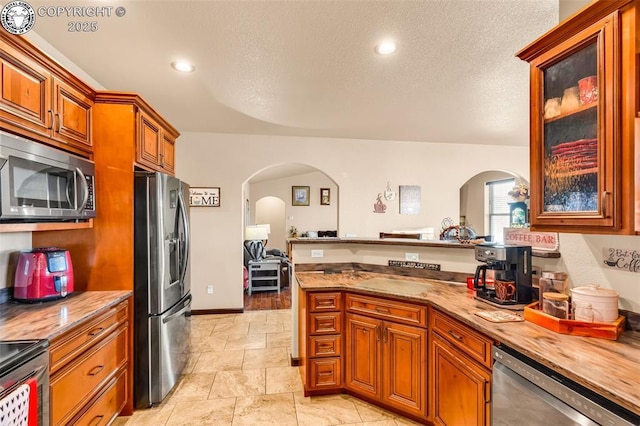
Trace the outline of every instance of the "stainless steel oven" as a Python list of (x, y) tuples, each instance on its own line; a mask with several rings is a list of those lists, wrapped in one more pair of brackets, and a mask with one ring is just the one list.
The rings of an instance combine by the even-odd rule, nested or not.
[(94, 193), (94, 162), (45, 145), (40, 143), (0, 131), (0, 222), (66, 221), (92, 218), (96, 216)]
[(640, 425), (640, 417), (544, 366), (508, 347), (502, 346), (493, 347), (494, 366), (491, 404), (491, 426), (511, 426), (515, 425), (538, 426), (557, 426), (636, 425)]
[[(37, 419), (37, 426), (49, 426), (49, 356), (47, 340), (29, 340), (27, 341), (12, 341), (0, 342), (0, 425), (15, 424), (32, 424), (29, 420)], [(28, 387), (28, 391), (23, 390)]]

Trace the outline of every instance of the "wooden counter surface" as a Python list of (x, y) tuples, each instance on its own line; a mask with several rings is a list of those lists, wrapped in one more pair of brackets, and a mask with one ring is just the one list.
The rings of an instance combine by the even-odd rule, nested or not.
[(417, 278), (366, 272), (346, 272), (327, 275), (321, 272), (297, 272), (296, 277), (300, 287), (306, 291), (323, 290), (346, 290), (419, 302), (428, 303), (492, 338), (522, 353), (635, 413), (640, 415), (640, 332), (625, 331), (617, 341), (558, 334), (529, 322), (492, 323), (474, 314), (479, 311), (491, 311), (499, 309), (474, 298), (474, 291), (467, 289), (465, 285)]
[(20, 303), (13, 301), (0, 305), (0, 341), (32, 339), (52, 339), (70, 329), (90, 316), (106, 311), (132, 295), (132, 291), (90, 291), (74, 293), (66, 298), (54, 301), (31, 304)]

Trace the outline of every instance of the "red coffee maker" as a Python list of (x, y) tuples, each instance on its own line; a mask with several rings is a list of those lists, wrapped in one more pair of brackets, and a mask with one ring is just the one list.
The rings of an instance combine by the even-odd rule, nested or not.
[(35, 248), (29, 251), (24, 251), (19, 254), (15, 274), (13, 293), (13, 299), (29, 303), (60, 299), (72, 293), (74, 289), (74, 274), (70, 255), (68, 250), (55, 247), (48, 247), (44, 248)]

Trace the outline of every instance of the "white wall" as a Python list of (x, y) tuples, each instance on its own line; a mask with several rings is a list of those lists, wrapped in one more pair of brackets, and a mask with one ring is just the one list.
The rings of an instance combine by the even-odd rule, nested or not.
[[(184, 132), (176, 144), (177, 176), (193, 185), (221, 186), (221, 208), (191, 209), (193, 237), (191, 275), (195, 309), (242, 308), (242, 240), (244, 205), (243, 184), (252, 176), (270, 166), (287, 163), (299, 163), (308, 165), (324, 172), (335, 181), (339, 191), (332, 191), (332, 205), (339, 205), (338, 220), (339, 235), (352, 234), (365, 237), (377, 237), (379, 232), (397, 229), (432, 227), (439, 233), (442, 218), (459, 216), (459, 189), (469, 178), (489, 168), (507, 170), (528, 177), (528, 134), (523, 134), (522, 147), (481, 146), (468, 144), (440, 144), (392, 141), (382, 141), (197, 133)], [(420, 215), (399, 215), (398, 200), (386, 201), (388, 207), (385, 214), (373, 213), (377, 194), (385, 190), (388, 181), (397, 192), (398, 185), (420, 185), (422, 189), (422, 206)], [(206, 285), (214, 285), (214, 294), (206, 295)], [(286, 183), (286, 198), (290, 198), (290, 184)], [(249, 197), (259, 198), (252, 186)], [(312, 190), (312, 204), (320, 192)], [(217, 158), (216, 167), (211, 167), (211, 158)], [(474, 159), (459, 162), (455, 159)]]
[(10, 262), (12, 252), (31, 249), (32, 244), (30, 232), (19, 232), (17, 233), (0, 233), (0, 289), (14, 286), (13, 285), (12, 279), (14, 266)]

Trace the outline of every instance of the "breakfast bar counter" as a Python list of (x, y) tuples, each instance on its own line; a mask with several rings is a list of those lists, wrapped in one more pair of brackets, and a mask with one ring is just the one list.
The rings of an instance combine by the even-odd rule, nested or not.
[(485, 302), (475, 299), (473, 291), (458, 283), (369, 272), (346, 271), (329, 274), (319, 271), (295, 273), (298, 283), (302, 291), (349, 291), (428, 304), (444, 312), (493, 339), (512, 348), (635, 413), (640, 415), (640, 332), (626, 331), (616, 341), (559, 334), (526, 321), (522, 322), (492, 323), (479, 316), (475, 312), (499, 310)]
[(88, 317), (99, 314), (112, 308), (132, 295), (132, 291), (89, 291), (74, 293), (65, 298), (55, 301), (30, 304), (17, 303), (12, 301), (0, 306), (0, 341), (36, 339), (53, 339), (83, 321)]

